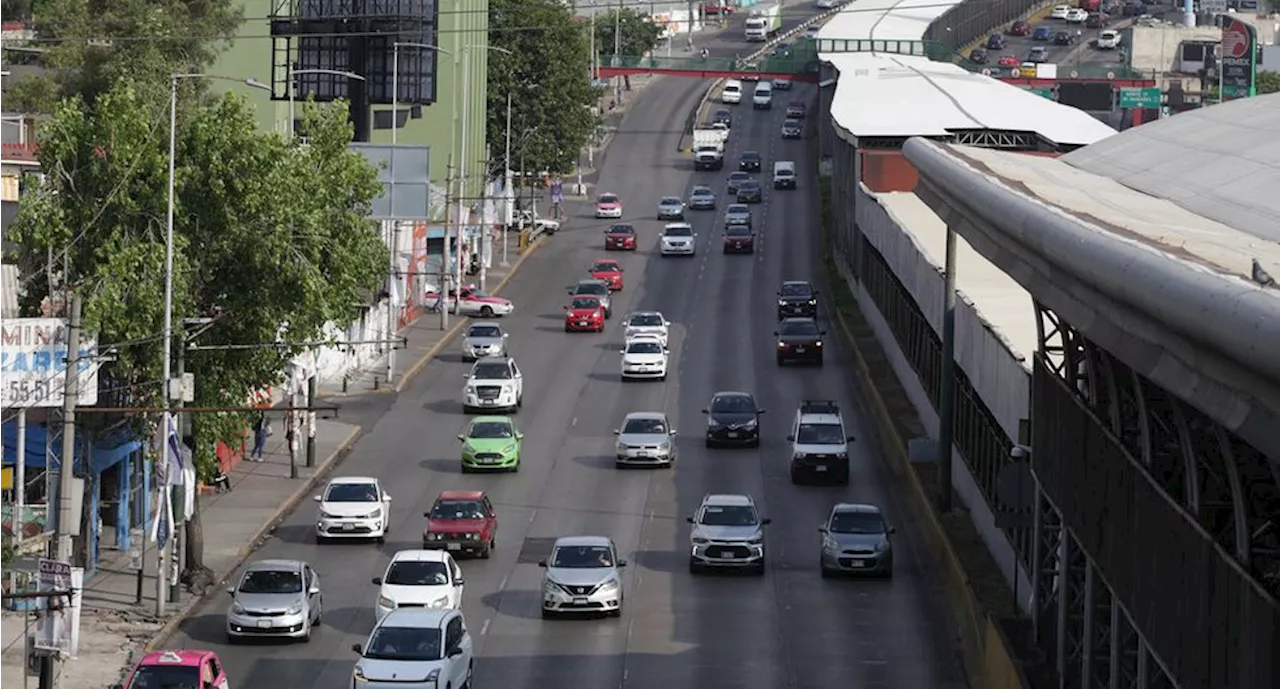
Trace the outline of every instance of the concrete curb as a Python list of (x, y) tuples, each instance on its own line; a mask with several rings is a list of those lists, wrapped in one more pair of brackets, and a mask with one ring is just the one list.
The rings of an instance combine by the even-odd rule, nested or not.
[[(264, 523), (238, 551), (231, 564), (222, 571), (215, 571), (215, 589), (232, 574), (258, 547), (258, 543), (266, 537), (290, 511), (304, 500), (321, 478), (325, 477), (329, 469), (345, 458), (351, 449), (363, 434), (363, 429), (357, 427), (352, 430), (333, 452), (317, 465), (315, 473), (295, 489), (269, 520)], [(173, 615), (165, 622), (144, 647), (144, 653), (158, 650), (215, 590), (211, 589), (207, 594), (192, 597)]]

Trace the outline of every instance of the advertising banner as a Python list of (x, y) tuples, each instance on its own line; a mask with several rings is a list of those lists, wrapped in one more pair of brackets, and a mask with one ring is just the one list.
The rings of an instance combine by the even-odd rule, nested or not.
[(1257, 31), (1252, 25), (1228, 15), (1219, 15), (1222, 25), (1222, 39), (1220, 55), (1220, 93), (1222, 101), (1248, 97), (1256, 95), (1256, 81), (1258, 46)]
[[(34, 643), (36, 649), (71, 655), (75, 654), (79, 611), (79, 593), (71, 598), (60, 596), (46, 598), (38, 617)], [(67, 591), (78, 590), (78, 586), (73, 580), (73, 569), (69, 563), (41, 558), (38, 562), (38, 590), (43, 591)]]
[[(3, 373), (4, 384), (0, 389), (0, 407), (8, 408), (59, 407), (63, 406), (63, 392), (66, 379), (68, 330), (65, 320), (56, 318), (24, 318), (6, 320), (0, 328), (0, 369)], [(97, 403), (98, 373), (99, 364), (94, 361), (96, 345), (92, 339), (82, 336), (80, 346), (80, 360), (78, 364), (80, 390), (78, 404), (91, 407)]]

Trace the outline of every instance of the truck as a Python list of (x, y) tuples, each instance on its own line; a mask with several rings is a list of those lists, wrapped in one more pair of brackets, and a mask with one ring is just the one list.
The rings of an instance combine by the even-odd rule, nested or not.
[(722, 170), (725, 144), (729, 134), (729, 130), (719, 129), (695, 129), (693, 133), (693, 153), (696, 170)]
[(775, 36), (781, 30), (782, 18), (780, 5), (774, 4), (751, 10), (750, 14), (744, 23), (745, 40), (749, 42), (764, 42)]

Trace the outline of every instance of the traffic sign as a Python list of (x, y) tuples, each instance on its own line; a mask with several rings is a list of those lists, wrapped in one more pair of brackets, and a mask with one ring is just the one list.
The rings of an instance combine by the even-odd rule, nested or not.
[(1017, 78), (1021, 76), (1021, 72), (1019, 68), (1015, 67), (1010, 69), (1010, 73), (1011, 77)]
[(1079, 77), (1079, 72), (1076, 70), (1072, 70), (1069, 76), (1074, 79)]
[(1110, 71), (1108, 71), (1106, 77), (1107, 75), (1107, 79), (1115, 79), (1116, 76), (1114, 72)]
[(1161, 92), (1158, 88), (1120, 87), (1118, 103), (1120, 108), (1161, 108), (1162, 100)]
[(990, 68), (983, 68), (981, 71), (982, 75), (989, 76), (993, 73), (992, 72)]

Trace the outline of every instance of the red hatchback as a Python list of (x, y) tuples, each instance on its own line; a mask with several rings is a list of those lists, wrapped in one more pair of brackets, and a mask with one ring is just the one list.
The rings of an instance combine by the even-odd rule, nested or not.
[(564, 328), (566, 332), (603, 332), (605, 327), (605, 310), (597, 297), (588, 295), (580, 295), (574, 297), (570, 305), (565, 306), (565, 319)]
[(634, 226), (622, 224), (618, 224), (610, 227), (605, 233), (605, 246), (606, 250), (628, 250), (632, 251), (636, 250), (637, 238)]
[(1019, 20), (1013, 23), (1007, 32), (1009, 35), (1016, 36), (1028, 36), (1031, 32), (1031, 26), (1028, 22)]
[(594, 278), (606, 282), (611, 291), (619, 291), (623, 289), (623, 269), (617, 260), (611, 259), (598, 259), (593, 264), (589, 271), (590, 275)]
[(429, 512), (424, 513), (427, 523), (423, 536), (423, 549), (443, 550), (477, 556), (487, 559), (496, 545), (496, 534), (498, 527), (498, 517), (495, 509), (484, 491), (442, 491)]

